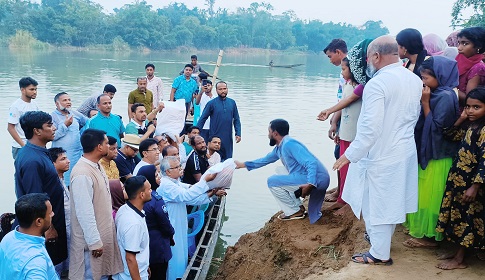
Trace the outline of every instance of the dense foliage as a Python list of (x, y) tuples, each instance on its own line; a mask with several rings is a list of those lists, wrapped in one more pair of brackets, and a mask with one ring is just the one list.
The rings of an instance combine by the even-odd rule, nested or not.
[[(485, 0), (457, 0), (453, 6), (452, 15), (452, 25), (455, 26), (471, 27), (472, 26), (480, 26), (485, 27)], [(470, 18), (463, 18), (463, 12), (468, 10), (474, 12)]]
[(292, 10), (279, 15), (272, 14), (273, 7), (266, 3), (253, 3), (247, 8), (239, 8), (234, 12), (230, 12), (225, 9), (214, 10), (215, 0), (207, 0), (204, 8), (197, 8), (190, 9), (182, 3), (173, 3), (161, 9), (155, 10), (144, 1), (127, 4), (110, 14), (104, 13), (102, 6), (89, 0), (42, 0), (40, 4), (29, 0), (0, 0), (0, 39), (10, 38), (20, 31), (30, 32), (39, 41), (57, 45), (67, 45), (83, 47), (101, 44), (129, 45), (131, 47), (146, 47), (152, 49), (171, 49), (182, 46), (188, 46), (200, 49), (212, 49), (234, 47), (266, 48), (282, 50), (294, 48), (302, 50), (321, 51), (332, 38), (342, 38), (352, 45), (365, 38), (373, 38), (388, 33), (388, 29), (382, 26), (382, 21), (369, 21), (360, 26), (355, 26), (344, 23), (323, 22), (318, 20), (300, 20)]

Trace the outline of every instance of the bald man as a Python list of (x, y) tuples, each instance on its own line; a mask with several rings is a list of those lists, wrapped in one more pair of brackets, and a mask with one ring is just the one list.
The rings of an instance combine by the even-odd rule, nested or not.
[(418, 174), (418, 165), (416, 147), (414, 139), (414, 128), (420, 113), (420, 103), (422, 88), (422, 81), (414, 74), (403, 67), (398, 55), (398, 44), (392, 36), (381, 36), (373, 41), (368, 47), (367, 58), (368, 64), (367, 75), (372, 78), (366, 85), (364, 90), (362, 108), (357, 126), (357, 135), (344, 154), (334, 165), (334, 169), (339, 169), (346, 164), (350, 164), (342, 198), (350, 205), (355, 215), (359, 218), (362, 213), (370, 240), (371, 247), (368, 252), (356, 254), (351, 258), (355, 263), (392, 265), (390, 254), (391, 240), (396, 224), (404, 223), (407, 213), (417, 212)]

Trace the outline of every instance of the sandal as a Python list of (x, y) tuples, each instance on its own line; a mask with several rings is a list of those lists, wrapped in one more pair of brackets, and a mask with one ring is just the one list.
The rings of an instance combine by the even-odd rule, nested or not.
[[(392, 265), (393, 263), (393, 261), (390, 257), (388, 261), (383, 261), (372, 256), (369, 252), (364, 252), (366, 253), (362, 253), (354, 254), (351, 258), (353, 262), (362, 264), (379, 265)], [(357, 258), (362, 258), (362, 262), (361, 260), (357, 260)]]
[(304, 219), (306, 217), (306, 213), (300, 214), (295, 215), (296, 213), (292, 215), (286, 217), (284, 213), (281, 214), (276, 217), (280, 220), (285, 221), (293, 220)]

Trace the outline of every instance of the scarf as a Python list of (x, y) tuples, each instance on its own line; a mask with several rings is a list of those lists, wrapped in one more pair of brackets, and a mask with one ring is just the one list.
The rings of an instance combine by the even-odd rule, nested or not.
[(350, 71), (353, 75), (356, 81), (360, 84), (365, 85), (370, 78), (366, 75), (367, 61), (367, 50), (368, 46), (372, 41), (372, 39), (366, 39), (361, 41), (354, 46), (350, 49), (347, 56), (349, 60)]
[(155, 165), (148, 165), (140, 168), (137, 174), (138, 175), (143, 175), (149, 182), (151, 186), (152, 190), (154, 190), (155, 191), (158, 187), (158, 185), (156, 181), (156, 174), (155, 176), (156, 169)]
[(468, 72), (475, 64), (479, 63), (484, 59), (484, 55), (482, 54), (476, 54), (468, 58), (462, 54), (458, 54), (456, 57), (456, 60), (458, 64), (458, 68), (460, 77)]
[(116, 211), (123, 205), (125, 204), (125, 202), (122, 185), (121, 186), (121, 181), (116, 179), (111, 179), (110, 181), (109, 179), (109, 184), (112, 201), (112, 209)]

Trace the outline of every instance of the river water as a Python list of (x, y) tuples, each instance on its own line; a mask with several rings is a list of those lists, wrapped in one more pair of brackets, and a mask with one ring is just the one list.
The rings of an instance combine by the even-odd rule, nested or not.
[[(242, 161), (256, 159), (271, 151), (267, 134), (268, 122), (276, 118), (284, 118), (290, 122), (290, 135), (302, 142), (330, 169), (334, 162), (333, 152), (334, 144), (327, 136), (329, 123), (317, 121), (316, 116), (321, 110), (335, 103), (340, 69), (330, 64), (324, 53), (310, 55), (278, 54), (266, 54), (225, 54), (218, 75), (227, 82), (229, 90), (228, 96), (237, 102), (242, 125), (242, 141), (234, 147), (234, 158)], [(113, 101), (113, 112), (126, 117), (128, 93), (136, 88), (136, 77), (145, 75), (144, 69), (145, 63), (155, 63), (156, 73), (163, 80), (165, 98), (169, 97), (171, 83), (185, 63), (190, 62), (190, 53), (128, 53), (64, 51), (39, 52), (31, 51), (14, 51), (0, 48), (0, 91), (3, 95), (3, 101), (0, 105), (0, 136), (0, 160), (2, 183), (0, 187), (0, 213), (13, 212), (15, 199), (14, 186), (14, 169), (11, 154), (11, 138), (7, 131), (8, 108), (20, 95), (18, 80), (24, 76), (31, 76), (39, 82), (37, 101), (40, 109), (50, 113), (55, 109), (53, 98), (56, 93), (63, 91), (70, 93), (73, 103), (73, 108), (77, 108), (85, 98), (94, 93), (101, 93), (105, 84), (111, 83), (118, 89)], [(232, 245), (245, 233), (257, 231), (279, 209), (266, 186), (266, 179), (275, 172), (275, 168), (283, 164), (277, 163), (249, 172), (245, 170), (236, 170), (231, 188), (228, 192), (224, 221), (221, 237), (224, 245)], [(212, 73), (215, 67), (211, 62), (217, 60), (217, 51), (208, 53), (198, 53), (200, 63), (205, 71)], [(304, 65), (293, 69), (271, 68), (264, 66), (272, 59), (275, 65), (304, 63)], [(331, 187), (336, 186), (336, 175), (331, 171)]]

